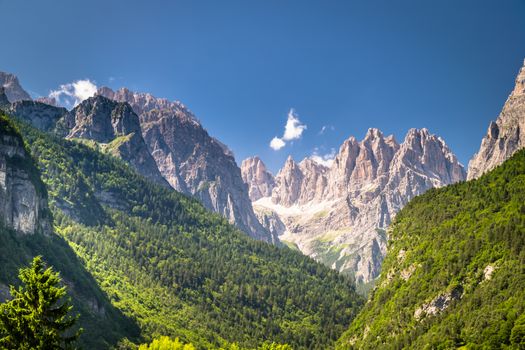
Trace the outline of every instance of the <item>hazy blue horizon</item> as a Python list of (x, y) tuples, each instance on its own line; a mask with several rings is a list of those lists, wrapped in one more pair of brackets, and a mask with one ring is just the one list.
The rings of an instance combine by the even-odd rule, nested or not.
[[(335, 1), (331, 2), (283, 1), (175, 1), (171, 2), (97, 1), (72, 3), (64, 0), (49, 2), (35, 0), (14, 2), (0, 0), (5, 32), (3, 40), (5, 51), (0, 57), (0, 70), (17, 74), (24, 88), (34, 95), (44, 95), (64, 84), (87, 79), (99, 86), (122, 87), (180, 101), (193, 111), (209, 133), (231, 147), (239, 164), (247, 156), (259, 155), (275, 174), (290, 153), (297, 161), (313, 154), (328, 155), (351, 135), (362, 140), (368, 128), (376, 127), (402, 141), (408, 129), (425, 127), (443, 138), (465, 166), (477, 150), (490, 121), (495, 119), (513, 86), (515, 77), (525, 57), (525, 1), (515, 0), (498, 3), (491, 1), (445, 1), (438, 3), (423, 3), (419, 1)], [(284, 133), (290, 109), (295, 110), (296, 122)], [(275, 136), (282, 140), (274, 142), (275, 150), (269, 146)]]

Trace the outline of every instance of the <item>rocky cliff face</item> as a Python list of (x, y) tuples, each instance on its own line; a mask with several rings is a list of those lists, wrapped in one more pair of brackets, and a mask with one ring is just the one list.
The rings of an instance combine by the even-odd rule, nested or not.
[(520, 70), (516, 79), (514, 89), (506, 101), (500, 114), (495, 122), (491, 122), (486, 135), (483, 139), (480, 148), (478, 152), (469, 163), (468, 175), (468, 179), (473, 179), (478, 177), (502, 163), (509, 158), (518, 150), (525, 146), (525, 60), (524, 65)]
[[(370, 129), (361, 143), (352, 137), (344, 142), (329, 169), (311, 159), (305, 159), (298, 164), (290, 157), (276, 176), (271, 196), (262, 197), (253, 203), (264, 225), (273, 224), (272, 229), (279, 234), (281, 239), (297, 247), (304, 253), (338, 270), (354, 275), (358, 282), (366, 283), (378, 276), (381, 263), (386, 252), (386, 229), (397, 212), (413, 197), (433, 187), (438, 187), (465, 179), (465, 171), (441, 138), (431, 134), (425, 129), (420, 130), (410, 129), (402, 144), (398, 144), (392, 136), (386, 137), (377, 129)], [(273, 212), (286, 228), (275, 230), (279, 225), (269, 212)], [(258, 181), (248, 186), (260, 188), (262, 184)], [(248, 180), (256, 178), (244, 173), (244, 178)]]
[(22, 139), (4, 117), (0, 116), (0, 219), (3, 224), (22, 234), (33, 234), (37, 232), (47, 234), (51, 233), (50, 213), (47, 204), (47, 197), (44, 186), (40, 180), (38, 172), (25, 148)]
[(18, 79), (15, 75), (8, 73), (0, 72), (0, 87), (5, 87), (5, 92), (9, 101), (14, 102), (24, 100), (31, 100), (30, 95), (21, 87)]
[(277, 243), (277, 238), (271, 235), (259, 222), (253, 211), (252, 205), (248, 195), (248, 190), (242, 179), (240, 170), (236, 163), (232, 153), (227, 147), (209, 135), (192, 113), (181, 103), (156, 98), (149, 94), (131, 92), (125, 88), (115, 91), (108, 88), (100, 88), (98, 94), (120, 102), (128, 102), (139, 116), (144, 139), (162, 175), (174, 189), (193, 196), (200, 200), (207, 208), (219, 213), (254, 238)]
[(58, 107), (37, 101), (23, 100), (12, 103), (5, 109), (9, 114), (14, 116), (31, 124), (38, 129), (45, 131), (51, 131), (55, 129), (56, 124), (60, 118), (64, 117), (69, 112), (64, 108)]
[(149, 152), (142, 135), (139, 119), (129, 104), (116, 102), (102, 96), (95, 96), (84, 101), (67, 114), (58, 122), (57, 129), (63, 133), (66, 138), (81, 138), (95, 141), (100, 144), (101, 149), (123, 159), (136, 169), (142, 175), (158, 183), (169, 186), (160, 173), (153, 158)]
[(275, 182), (272, 174), (267, 171), (266, 167), (259, 157), (252, 157), (243, 161), (241, 167), (241, 174), (244, 182), (249, 185), (249, 196), (252, 201), (255, 201), (263, 197), (270, 196), (275, 185)]

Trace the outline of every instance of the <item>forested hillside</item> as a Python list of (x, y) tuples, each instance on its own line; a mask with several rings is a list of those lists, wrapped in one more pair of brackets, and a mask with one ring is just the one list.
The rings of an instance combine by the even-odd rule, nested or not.
[[(117, 309), (113, 307), (94, 279), (87, 271), (64, 239), (52, 233), (39, 231), (32, 234), (24, 234), (9, 228), (4, 220), (0, 220), (0, 301), (9, 297), (8, 285), (17, 285), (21, 282), (17, 278), (19, 268), (27, 264), (35, 255), (42, 255), (45, 261), (59, 270), (65, 281), (69, 285), (75, 312), (80, 313), (80, 322), (85, 329), (80, 340), (86, 348), (107, 348), (123, 337), (127, 337), (134, 341), (139, 341), (139, 329), (132, 320), (128, 319)], [(40, 179), (40, 175), (38, 170), (30, 159), (21, 159), (15, 156), (7, 159), (8, 164), (17, 169), (24, 169), (29, 175), (29, 179), (35, 186), (39, 195), (46, 199), (47, 195), (46, 188)], [(0, 135), (3, 143), (7, 137), (12, 137), (23, 142), (15, 126), (5, 116), (0, 116)], [(45, 211), (39, 220), (51, 220), (50, 213)], [(2, 197), (7, 194), (2, 187)], [(2, 181), (11, 181), (9, 178)]]
[(398, 214), (390, 232), (389, 249), (378, 284), (363, 310), (337, 344), (339, 349), (447, 349), (451, 348), (486, 349), (525, 349), (525, 150), (522, 150), (502, 165), (477, 180), (461, 183), (430, 191), (414, 199)]
[(47, 188), (56, 231), (68, 242), (115, 306), (139, 325), (144, 339), (165, 335), (179, 338), (201, 348), (213, 347), (232, 342), (247, 347), (255, 347), (267, 340), (290, 344), (296, 349), (323, 349), (329, 347), (349, 324), (361, 305), (361, 300), (354, 291), (353, 283), (348, 279), (302, 255), (286, 248), (279, 248), (251, 239), (218, 216), (207, 211), (196, 201), (174, 191), (150, 183), (119, 160), (97, 152), (98, 144), (63, 140), (19, 122), (20, 128), (38, 165)]

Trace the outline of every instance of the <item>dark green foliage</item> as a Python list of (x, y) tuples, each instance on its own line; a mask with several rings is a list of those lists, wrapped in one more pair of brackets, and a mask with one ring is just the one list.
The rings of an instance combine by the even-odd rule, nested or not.
[[(525, 331), (525, 151), (523, 149), (502, 165), (479, 179), (429, 191), (413, 200), (398, 214), (392, 227), (387, 257), (384, 262), (382, 275), (370, 300), (338, 343), (340, 348), (378, 349), (443, 349), (464, 347), (470, 349), (514, 349), (523, 348)], [(453, 300), (449, 306), (436, 315), (424, 314), (416, 319), (415, 314), (417, 309), (439, 296), (455, 290), (461, 291), (459, 300)], [(412, 270), (412, 275), (405, 280), (401, 274)]]
[(117, 308), (138, 321), (145, 337), (169, 335), (194, 344), (198, 348), (213, 347), (235, 342), (244, 347), (254, 347), (268, 340), (292, 345), (296, 349), (323, 349), (329, 347), (349, 324), (362, 302), (349, 279), (296, 252), (253, 240), (227, 223), (224, 219), (207, 211), (196, 201), (171, 190), (151, 184), (119, 160), (99, 153), (84, 145), (45, 135), (21, 123), (21, 129), (38, 163), (49, 192), (57, 230), (70, 244)]
[(40, 256), (34, 258), (29, 267), (20, 269), (19, 277), (23, 285), (17, 288), (11, 285), (11, 299), (0, 305), (0, 348), (10, 349), (47, 350), (72, 348), (74, 343), (80, 334), (80, 330), (72, 329), (78, 317), (73, 317), (70, 313), (73, 307), (70, 301), (65, 299), (66, 293), (66, 287), (61, 285), (61, 277), (50, 267), (46, 268)]

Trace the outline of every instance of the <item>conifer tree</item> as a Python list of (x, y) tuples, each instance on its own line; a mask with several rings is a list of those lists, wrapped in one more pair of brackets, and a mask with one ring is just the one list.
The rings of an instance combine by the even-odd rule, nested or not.
[(17, 289), (12, 285), (10, 291), (12, 298), (8, 301), (0, 305), (0, 349), (43, 350), (66, 349), (72, 348), (81, 331), (72, 329), (78, 317), (74, 317), (70, 313), (72, 306), (69, 299), (63, 299), (66, 295), (66, 287), (61, 285), (61, 279), (58, 272), (54, 271), (51, 267), (46, 268), (43, 259), (39, 256), (34, 258), (30, 266), (20, 269), (19, 278), (24, 284)]

